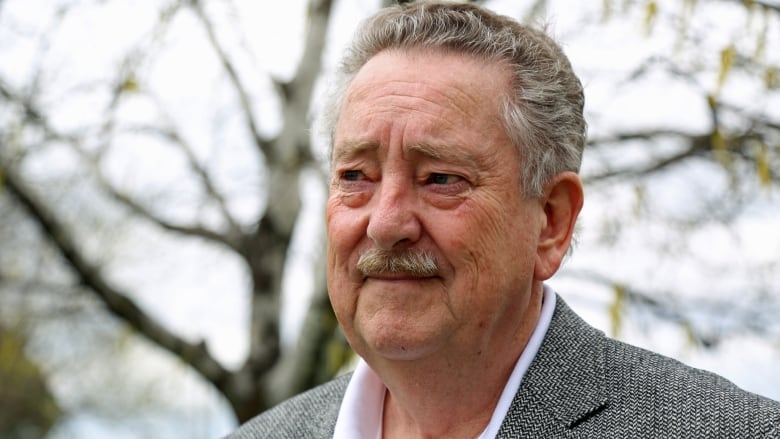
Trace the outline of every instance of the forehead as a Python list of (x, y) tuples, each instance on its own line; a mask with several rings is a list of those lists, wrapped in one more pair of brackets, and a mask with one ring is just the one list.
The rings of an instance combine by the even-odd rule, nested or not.
[(503, 133), (504, 129), (500, 115), (503, 102), (509, 91), (510, 69), (505, 65), (481, 60), (467, 55), (426, 50), (386, 50), (371, 58), (356, 75), (346, 92), (334, 138), (336, 150), (343, 141), (353, 142), (360, 139), (347, 139), (343, 137), (363, 134), (375, 137), (379, 133), (365, 131), (404, 125), (413, 127), (412, 131), (421, 131), (439, 140), (446, 140), (446, 136), (461, 135), (467, 131), (474, 135), (483, 135), (487, 133)]
[(494, 62), (482, 60), (469, 55), (432, 49), (389, 49), (381, 52), (371, 58), (356, 74), (347, 90), (345, 102), (345, 106), (358, 100), (379, 96), (384, 93), (396, 91), (401, 94), (430, 91), (452, 100), (454, 104), (472, 103), (485, 103), (489, 100), (495, 100), (509, 91), (510, 70), (508, 66)]

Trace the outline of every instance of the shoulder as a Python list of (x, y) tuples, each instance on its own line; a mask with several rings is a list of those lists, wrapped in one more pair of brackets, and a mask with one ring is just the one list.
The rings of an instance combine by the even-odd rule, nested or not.
[(586, 323), (559, 298), (553, 320), (538, 354), (527, 372), (517, 396), (514, 422), (533, 425), (529, 417), (521, 414), (531, 409), (537, 416), (533, 422), (548, 422), (549, 431), (576, 429), (586, 437), (723, 437), (780, 438), (780, 403), (743, 390), (723, 377), (710, 372), (690, 367), (676, 360), (609, 338)]
[(679, 361), (647, 350), (605, 337), (604, 346), (608, 387), (615, 390), (619, 387), (624, 387), (637, 398), (657, 398), (664, 401), (675, 402), (675, 406), (684, 408), (689, 405), (710, 405), (715, 406), (720, 404), (735, 405), (745, 404), (757, 408), (764, 404), (777, 407), (779, 403), (743, 390), (725, 378), (712, 372), (692, 367)]
[(352, 374), (347, 374), (292, 398), (262, 413), (244, 424), (236, 431), (225, 439), (276, 438), (282, 439), (303, 438), (329, 438), (333, 435), (333, 431), (343, 396), (350, 378)]
[(705, 432), (722, 434), (731, 437), (753, 437), (780, 438), (780, 403), (744, 390), (723, 377), (711, 372), (694, 368), (673, 359), (616, 341), (607, 339), (605, 344), (606, 378), (611, 409), (614, 413), (636, 419), (635, 426), (643, 426), (654, 431), (683, 432), (690, 434)]

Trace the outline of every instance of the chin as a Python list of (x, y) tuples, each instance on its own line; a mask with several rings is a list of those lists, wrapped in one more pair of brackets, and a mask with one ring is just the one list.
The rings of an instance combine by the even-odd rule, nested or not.
[(386, 345), (384, 346), (377, 346), (372, 348), (373, 354), (375, 356), (380, 357), (386, 360), (401, 361), (410, 361), (419, 359), (425, 357), (431, 350), (425, 348), (420, 346), (402, 345), (396, 345), (390, 346)]
[(442, 340), (447, 338), (435, 333), (418, 333), (413, 330), (396, 327), (392, 330), (381, 330), (367, 331), (366, 337), (360, 337), (366, 353), (357, 352), (366, 359), (367, 356), (399, 361), (408, 361), (423, 358), (433, 353), (443, 345)]

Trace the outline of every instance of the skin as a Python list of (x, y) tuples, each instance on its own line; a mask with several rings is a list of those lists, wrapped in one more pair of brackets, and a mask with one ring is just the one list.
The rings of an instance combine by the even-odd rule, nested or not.
[[(505, 383), (536, 324), (541, 306), (542, 282), (557, 270), (568, 246), (575, 220), (582, 204), (582, 187), (575, 173), (561, 173), (550, 181), (542, 198), (523, 198), (519, 181), (521, 158), (504, 131), (500, 116), (501, 97), (508, 88), (510, 74), (505, 66), (486, 63), (463, 55), (413, 51), (385, 51), (376, 55), (360, 70), (348, 90), (335, 132), (331, 189), (326, 210), (328, 242), (328, 283), (330, 298), (339, 321), (352, 347), (375, 370), (388, 388), (384, 412), (384, 437), (476, 437), (486, 426)], [(368, 249), (424, 249), (435, 257), (441, 269), (433, 276), (422, 278), (397, 272), (365, 277), (355, 267), (361, 251)]]

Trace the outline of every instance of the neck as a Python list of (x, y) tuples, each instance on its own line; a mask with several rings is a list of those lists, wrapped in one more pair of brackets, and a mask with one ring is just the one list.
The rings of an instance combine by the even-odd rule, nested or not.
[(370, 363), (387, 387), (383, 417), (383, 438), (430, 438), (437, 437), (460, 438), (474, 438), (482, 432), (489, 422), (507, 381), (537, 324), (541, 308), (542, 288), (540, 283), (532, 292), (520, 318), (512, 319), (511, 323), (496, 329), (483, 346), (467, 348), (457, 346), (446, 353), (419, 359), (403, 361), (376, 359)]

